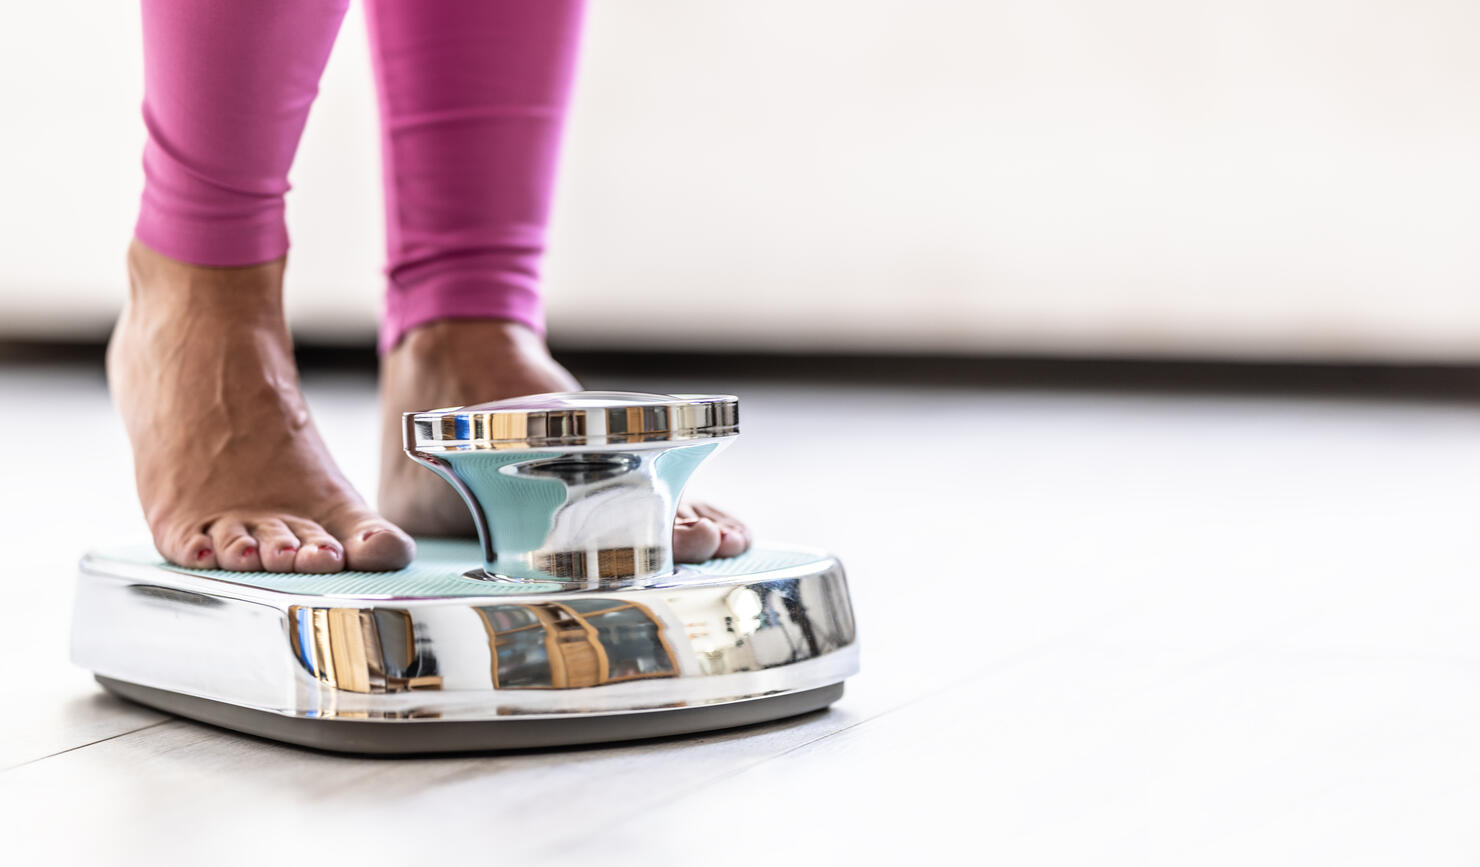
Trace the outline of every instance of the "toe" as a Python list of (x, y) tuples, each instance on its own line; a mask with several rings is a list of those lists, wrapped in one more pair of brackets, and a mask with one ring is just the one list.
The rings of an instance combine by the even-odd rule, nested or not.
[(409, 535), (393, 524), (372, 513), (365, 512), (347, 516), (339, 521), (328, 522), (327, 528), (343, 545), (347, 569), (363, 571), (389, 571), (403, 568), (409, 564), (415, 552), (415, 544)]
[(298, 538), (301, 544), (294, 558), (293, 571), (313, 573), (322, 573), (343, 571), (344, 559), (342, 546), (324, 528), (313, 522), (291, 519), (285, 522)]
[(735, 557), (747, 550), (750, 545), (749, 537), (743, 527), (739, 528), (721, 525), (721, 538), (716, 548), (715, 557)]
[(209, 535), (220, 568), (233, 571), (258, 571), (262, 568), (257, 540), (251, 535), (243, 522), (235, 519), (219, 519), (212, 524)]
[(263, 568), (271, 572), (286, 572), (293, 571), (295, 558), (301, 546), (300, 540), (281, 519), (270, 518), (253, 522), (250, 526), (251, 533), (257, 540), (259, 557)]
[(722, 532), (719, 526), (711, 519), (699, 517), (686, 518), (681, 516), (675, 523), (673, 541), (674, 557), (677, 562), (697, 563), (712, 559), (719, 547), (722, 537)]
[(718, 557), (731, 557), (736, 556), (748, 549), (751, 545), (749, 530), (740, 520), (718, 508), (704, 503), (695, 503), (691, 506), (697, 516), (708, 518), (717, 524), (721, 532), (721, 539), (714, 554)]
[(169, 561), (180, 566), (199, 569), (215, 569), (219, 567), (211, 537), (199, 526), (191, 526), (156, 537), (155, 543), (158, 551)]

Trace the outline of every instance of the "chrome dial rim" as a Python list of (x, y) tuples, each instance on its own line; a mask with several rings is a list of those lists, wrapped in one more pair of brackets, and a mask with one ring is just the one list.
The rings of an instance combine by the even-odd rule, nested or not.
[(629, 446), (734, 437), (738, 435), (738, 397), (721, 394), (652, 394), (621, 392), (568, 392), (526, 396), (476, 405), (407, 413), (403, 417), (406, 449), (422, 452), (567, 447)]

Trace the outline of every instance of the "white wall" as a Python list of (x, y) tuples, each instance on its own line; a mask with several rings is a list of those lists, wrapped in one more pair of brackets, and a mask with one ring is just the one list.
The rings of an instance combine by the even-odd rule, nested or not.
[[(596, 0), (562, 183), (549, 285), (553, 329), (565, 344), (1009, 351), (1477, 360), (1480, 344), (1480, 53), (1473, 50), (1480, 6), (1468, 0), (1115, 0), (729, 0)], [(135, 5), (70, 1), (9, 8), (0, 37), (0, 104), (4, 104), (0, 229), (0, 331), (41, 334), (102, 325), (121, 291), (121, 257), (139, 184), (139, 67)], [(299, 333), (356, 340), (370, 333), (377, 303), (380, 250), (374, 111), (359, 11), (347, 20), (293, 176), (291, 300)]]

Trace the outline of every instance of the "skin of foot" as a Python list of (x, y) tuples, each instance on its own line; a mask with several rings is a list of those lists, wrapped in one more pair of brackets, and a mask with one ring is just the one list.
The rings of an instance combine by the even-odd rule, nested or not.
[[(381, 397), (384, 416), (382, 459), (378, 505), (383, 515), (414, 535), (472, 537), (477, 534), (469, 510), (451, 486), (404, 454), (402, 440), (402, 413), (473, 404), (532, 394), (581, 390), (575, 378), (552, 358), (541, 336), (524, 325), (497, 319), (438, 320), (412, 329), (381, 361)], [(749, 532), (740, 521), (716, 508), (700, 503), (681, 504), (674, 530), (674, 556), (680, 562), (696, 562), (737, 555), (750, 547)]]
[(281, 298), (284, 260), (243, 268), (209, 268), (186, 264), (154, 252), (135, 241), (128, 254), (130, 294), (107, 350), (109, 386), (132, 444), (138, 493), (158, 551), (171, 562), (187, 567), (241, 571), (308, 572), (399, 569), (414, 555), (414, 543), (405, 532), (370, 509), (338, 470), (313, 425), (300, 390)]

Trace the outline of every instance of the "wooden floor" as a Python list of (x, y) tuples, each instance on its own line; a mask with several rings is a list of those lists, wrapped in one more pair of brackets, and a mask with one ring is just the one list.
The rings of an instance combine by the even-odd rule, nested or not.
[[(0, 367), (0, 528), (8, 599), (0, 641), (6, 681), (0, 730), (0, 857), (8, 864), (346, 863), (841, 864), (1473, 864), (1480, 855), (1480, 408), (1433, 403), (949, 388), (717, 383), (743, 396), (745, 437), (696, 482), (700, 493), (746, 516), (762, 537), (832, 547), (849, 566), (864, 649), (864, 669), (832, 711), (748, 730), (615, 747), (418, 760), (345, 758), (276, 745), (154, 713), (107, 697), (66, 660), (73, 566), (84, 546), (140, 537), (126, 446), (97, 373), (80, 367)], [(368, 378), (309, 376), (310, 402), (352, 479), (373, 490), (376, 420)], [(706, 382), (592, 384), (703, 390)]]

